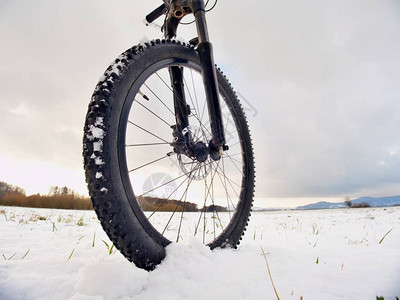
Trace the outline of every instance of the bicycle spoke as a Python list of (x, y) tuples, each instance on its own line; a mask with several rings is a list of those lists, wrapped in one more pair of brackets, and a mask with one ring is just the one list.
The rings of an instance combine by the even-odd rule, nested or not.
[(182, 225), (183, 215), (185, 211), (185, 209), (187, 198), (187, 193), (186, 193), (184, 202), (182, 211), (180, 219), (180, 221), (178, 229), (177, 237), (176, 242), (179, 242), (179, 239)]
[(236, 153), (234, 154), (230, 154), (229, 153), (230, 157), (241, 155), (243, 154), (241, 153)]
[(166, 143), (170, 143), (169, 142), (162, 138), (156, 135), (142, 127), (128, 120), (128, 124), (129, 123), (140, 129), (149, 134), (161, 140)]
[[(200, 111), (199, 109), (197, 96), (196, 89), (194, 85), (193, 79), (192, 68), (191, 70), (190, 68), (192, 81), (194, 94), (195, 96), (195, 100), (196, 104), (194, 103), (193, 98), (188, 87), (188, 85), (184, 76), (183, 79), (185, 83), (185, 85), (184, 85), (187, 92), (191, 101), (193, 109), (192, 108), (192, 112), (193, 110), (197, 113), (194, 114), (193, 112), (193, 116), (195, 116), (197, 120), (201, 123), (201, 121), (199, 118)], [(196, 109), (197, 107), (197, 111)]]
[(188, 178), (187, 176), (170, 194), (169, 194), (167, 198), (164, 199), (162, 203), (160, 203), (160, 204), (147, 218), (149, 219), (164, 205), (168, 200), (180, 187), (181, 186), (182, 186), (185, 181), (189, 179)]
[(150, 162), (146, 163), (145, 164), (135, 168), (128, 171), (130, 173), (138, 170), (142, 168), (152, 164), (166, 158), (166, 157), (170, 157), (169, 156), (168, 154), (160, 158), (154, 160)]
[[(203, 221), (203, 244), (205, 243), (205, 239), (206, 223), (206, 204), (208, 195), (206, 195), (205, 200), (204, 208)], [(205, 179), (205, 187), (207, 191), (209, 190), (207, 184), (207, 176)]]
[(158, 72), (155, 73), (156, 75), (164, 84), (172, 93), (173, 91), (173, 89), (169, 86), (171, 85), (168, 85), (164, 79), (158, 74)]
[[(236, 207), (230, 195), (229, 196), (228, 188), (226, 184), (226, 180), (225, 180), (225, 184), (221, 178), (221, 176), (218, 171), (217, 173), (221, 183), (222, 184), (224, 189), (226, 193), (227, 201), (227, 205), (228, 209), (230, 206), (229, 202), (230, 202), (233, 208), (233, 210), (236, 210)], [(231, 185), (231, 189), (233, 189), (237, 197), (239, 197), (239, 196), (235, 190), (234, 190), (232, 186)], [(225, 177), (223, 178), (225, 179), (227, 178)], [(229, 212), (230, 214), (230, 210), (228, 210)]]
[(226, 156), (232, 160), (232, 163), (234, 161), (238, 163), (238, 164), (242, 164), (242, 162), (234, 158), (231, 158), (233, 157), (229, 154), (226, 154)]
[(157, 114), (152, 111), (149, 109), (147, 107), (137, 100), (135, 100), (135, 103), (139, 104), (141, 106), (155, 116), (163, 122), (169, 127), (171, 127), (171, 125)]
[[(162, 233), (163, 235), (168, 226), (177, 210), (177, 209), (183, 198), (185, 195), (185, 200), (187, 195), (188, 189), (193, 179), (188, 176), (189, 180), (186, 188), (182, 196), (179, 201), (176, 205), (174, 211), (171, 215)], [(180, 233), (180, 230), (179, 231)]]
[[(202, 124), (204, 123), (202, 123), (204, 115), (204, 114), (206, 110), (205, 111), (206, 105), (206, 101), (204, 101), (202, 112), (201, 117), (199, 122)], [(210, 133), (208, 130), (207, 131)]]
[(146, 83), (145, 82), (144, 86), (157, 98), (170, 113), (175, 116), (175, 114), (162, 100)]
[[(215, 204), (214, 187), (214, 180), (215, 174), (213, 175), (211, 175), (211, 180), (212, 194), (211, 198), (213, 207), (213, 215), (214, 217), (214, 213), (215, 213), (222, 229), (223, 229), (223, 226), (217, 210), (217, 208)], [(215, 220), (213, 217), (214, 234), (215, 234)], [(216, 168), (218, 168), (218, 166), (221, 160), (219, 160)], [(215, 236), (214, 237), (215, 239)]]
[(198, 99), (196, 90), (194, 82), (193, 71), (194, 70), (190, 69), (191, 77), (192, 84), (195, 97), (196, 103), (196, 105), (198, 113), (200, 113), (199, 107), (198, 104)]
[[(203, 215), (204, 213), (205, 215), (206, 203), (206, 197), (204, 200), (203, 206), (201, 210), (201, 213), (200, 213), (198, 221), (195, 227), (194, 237), (196, 235), (200, 224), (201, 219)], [(204, 185), (204, 193), (206, 196), (206, 192), (207, 188), (206, 185)]]
[(164, 143), (148, 143), (134, 144), (130, 144), (124, 146), (126, 147), (137, 147), (148, 146), (163, 145), (170, 145), (170, 143), (166, 142), (162, 142)]
[[(218, 212), (217, 208), (215, 204), (214, 197), (214, 179), (213, 175), (211, 175), (211, 185), (210, 183), (211, 189), (211, 201), (213, 208), (212, 214), (213, 212), (213, 214), (211, 218), (213, 222), (213, 228), (214, 240), (215, 238), (215, 219), (217, 218), (222, 229), (223, 229), (223, 226), (220, 218)], [(216, 215), (217, 217), (214, 216)], [(212, 170), (211, 173), (212, 174)]]
[(232, 185), (233, 184), (237, 186), (238, 188), (242, 188), (240, 187), (242, 186), (232, 180), (223, 173), (222, 174), (217, 171), (218, 175), (219, 174), (225, 178), (226, 178), (233, 191), (234, 191), (237, 197), (239, 198), (239, 194), (236, 191)]
[(182, 174), (184, 175), (181, 175), (173, 179), (168, 181), (169, 182), (163, 183), (163, 184), (156, 187), (138, 196), (139, 197), (143, 196), (152, 192), (164, 186), (181, 178), (185, 176), (186, 176), (186, 174)]
[[(222, 184), (223, 184), (227, 198), (227, 205), (229, 214), (229, 218), (231, 218), (231, 213), (230, 215), (231, 210), (229, 208), (229, 203), (228, 196), (231, 201), (229, 194), (227, 190), (226, 182), (226, 178), (224, 176), (224, 181), (223, 183), (219, 174), (218, 175), (220, 179)], [(222, 159), (222, 164), (223, 174), (225, 174), (224, 157), (220, 158)], [(235, 210), (235, 206), (233, 204), (233, 206)], [(232, 204), (234, 203), (231, 200)]]
[(237, 165), (235, 162), (235, 161), (241, 164), (242, 162), (236, 160), (230, 157), (229, 154), (226, 153), (226, 155), (231, 161), (236, 168), (239, 172), (243, 172), (242, 171)]
[[(200, 222), (202, 216), (203, 214), (204, 221), (203, 219), (203, 224), (205, 227), (205, 216), (207, 200), (210, 194), (210, 190), (211, 186), (212, 185), (208, 186), (207, 181), (207, 177), (204, 178), (205, 194), (205, 199), (203, 205), (203, 210), (199, 217), (199, 219), (196, 227), (195, 234), (196, 235)], [(213, 181), (215, 174), (214, 172), (214, 175), (211, 176), (211, 181)], [(211, 199), (212, 203), (214, 202), (213, 199)], [(219, 162), (219, 160), (217, 164), (218, 166)], [(203, 231), (203, 236), (204, 234), (204, 229)]]

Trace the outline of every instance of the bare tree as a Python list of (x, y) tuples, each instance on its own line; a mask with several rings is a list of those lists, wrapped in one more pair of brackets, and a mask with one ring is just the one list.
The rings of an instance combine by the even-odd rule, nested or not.
[(352, 203), (349, 197), (347, 196), (346, 195), (345, 200), (344, 202), (347, 207), (351, 208), (353, 204)]
[(0, 181), (0, 198), (6, 195), (7, 194), (21, 194), (25, 195), (25, 190), (19, 187), (11, 185), (5, 182)]

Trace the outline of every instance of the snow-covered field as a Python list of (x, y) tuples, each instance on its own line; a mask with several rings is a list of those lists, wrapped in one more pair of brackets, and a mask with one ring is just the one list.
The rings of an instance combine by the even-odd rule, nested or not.
[(75, 211), (0, 207), (0, 299), (276, 299), (261, 248), (265, 251), (273, 280), (280, 299), (374, 299), (378, 296), (384, 296), (386, 300), (400, 297), (400, 207), (338, 210), (258, 212), (253, 213), (246, 235), (239, 248), (211, 251), (196, 240), (186, 239), (184, 243), (175, 244), (167, 247), (167, 257), (157, 269), (150, 273), (137, 268), (113, 249), (107, 249), (106, 243), (111, 245), (92, 211)]

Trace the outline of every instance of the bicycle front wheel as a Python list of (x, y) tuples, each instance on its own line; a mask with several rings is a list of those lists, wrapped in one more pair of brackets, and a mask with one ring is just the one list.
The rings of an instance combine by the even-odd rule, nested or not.
[(114, 244), (125, 257), (141, 268), (152, 270), (165, 256), (165, 247), (172, 242), (178, 242), (193, 236), (211, 248), (231, 246), (237, 246), (246, 227), (252, 206), (254, 187), (254, 172), (253, 149), (245, 115), (231, 86), (223, 74), (217, 70), (223, 122), (228, 150), (224, 151), (219, 159), (208, 158), (199, 160), (173, 151), (173, 128), (176, 124), (173, 92), (169, 70), (172, 66), (182, 69), (185, 98), (190, 110), (188, 118), (190, 125), (183, 129), (195, 141), (208, 145), (211, 138), (211, 129), (198, 55), (194, 47), (174, 41), (156, 41), (144, 45), (135, 46), (123, 53), (107, 70), (96, 88), (89, 106), (84, 131), (84, 159), (86, 179), (94, 208), (104, 229)]

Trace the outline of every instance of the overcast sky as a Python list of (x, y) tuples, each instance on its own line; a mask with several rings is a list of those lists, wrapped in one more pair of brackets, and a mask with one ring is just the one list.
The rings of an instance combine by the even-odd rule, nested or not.
[[(230, 79), (234, 87), (240, 94), (246, 108), (255, 147), (258, 197), (342, 197), (400, 195), (400, 2), (396, 0), (338, 0), (334, 1), (274, 0), (253, 1), (219, 0), (218, 5), (208, 16), (210, 34), (215, 50), (215, 59)], [(47, 193), (50, 185), (65, 185), (82, 193), (86, 192), (81, 157), (83, 125), (88, 103), (98, 79), (111, 61), (128, 48), (144, 39), (161, 37), (160, 29), (152, 26), (146, 27), (143, 22), (144, 16), (162, 2), (158, 1), (128, 1), (82, 0), (34, 1), (0, 0), (0, 180), (25, 188), (28, 193)], [(187, 40), (193, 37), (193, 29), (183, 28), (178, 34)]]

